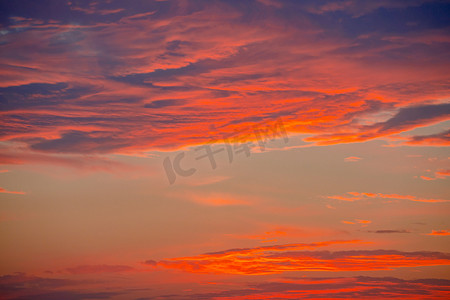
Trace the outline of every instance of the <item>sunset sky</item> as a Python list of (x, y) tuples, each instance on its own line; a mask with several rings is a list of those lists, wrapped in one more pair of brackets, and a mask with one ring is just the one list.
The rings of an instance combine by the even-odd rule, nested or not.
[(0, 0), (0, 299), (136, 299), (243, 299), (450, 299), (450, 1), (423, 0), (127, 0), (81, 1), (73, 0)]

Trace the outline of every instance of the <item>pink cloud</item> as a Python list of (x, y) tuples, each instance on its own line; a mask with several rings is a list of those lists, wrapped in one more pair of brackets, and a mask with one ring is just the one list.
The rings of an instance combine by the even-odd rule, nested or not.
[[(27, 18), (16, 18), (11, 28), (22, 29), (8, 32), (9, 42), (3, 46), (1, 86), (5, 88), (8, 107), (2, 111), (2, 141), (20, 142), (34, 151), (53, 153), (113, 153), (132, 154), (157, 149), (174, 149), (184, 146), (204, 143), (259, 121), (282, 117), (289, 133), (303, 133), (311, 136), (304, 140), (320, 145), (359, 142), (388, 136), (448, 119), (445, 113), (446, 104), (439, 101), (448, 94), (444, 84), (447, 73), (442, 63), (442, 57), (435, 55), (431, 61), (424, 53), (414, 52), (415, 58), (391, 64), (388, 53), (394, 49), (416, 47), (417, 43), (430, 50), (447, 41), (445, 30), (437, 30), (418, 36), (387, 36), (381, 41), (375, 36), (357, 37), (351, 42), (340, 35), (323, 36), (323, 29), (306, 17), (298, 27), (273, 12), (280, 7), (281, 2), (264, 0), (259, 7), (267, 16), (250, 23), (241, 21), (246, 12), (230, 3), (206, 2), (191, 14), (183, 13), (183, 9), (171, 11), (166, 15), (154, 17), (155, 10), (130, 14), (119, 8), (103, 8), (98, 3), (91, 6), (71, 5), (72, 11), (88, 16), (118, 17), (120, 21), (83, 24), (67, 24)], [(317, 13), (349, 9), (357, 4), (330, 5), (310, 8)], [(369, 51), (359, 51), (358, 60), (354, 59), (354, 44), (363, 44), (373, 39)], [(414, 138), (409, 144), (435, 139), (440, 137)], [(393, 113), (390, 119), (379, 119), (378, 113)], [(36, 49), (27, 56), (17, 55), (27, 49)], [(421, 71), (431, 75), (424, 81)], [(350, 157), (345, 161), (357, 161), (357, 157)]]
[(354, 156), (349, 157), (345, 158), (345, 161), (348, 162), (355, 162), (361, 160), (362, 158)]

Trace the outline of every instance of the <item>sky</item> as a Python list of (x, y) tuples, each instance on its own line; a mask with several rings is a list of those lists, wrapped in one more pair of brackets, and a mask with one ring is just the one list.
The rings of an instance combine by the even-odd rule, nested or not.
[(177, 299), (449, 299), (450, 295), (450, 72), (450, 2), (430, 0), (382, 0), (378, 1), (334, 0), (147, 0), (64, 1), (0, 0), (0, 299)]

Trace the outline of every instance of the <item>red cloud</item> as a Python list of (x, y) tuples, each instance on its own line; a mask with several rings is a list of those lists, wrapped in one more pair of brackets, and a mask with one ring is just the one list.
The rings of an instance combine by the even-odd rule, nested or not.
[(450, 235), (450, 230), (432, 230), (432, 232), (427, 235), (436, 235), (443, 236)]
[[(364, 141), (395, 134), (448, 119), (448, 105), (440, 100), (449, 95), (445, 83), (448, 71), (444, 68), (446, 56), (440, 50), (448, 40), (446, 31), (435, 29), (429, 32), (425, 28), (418, 34), (389, 35), (381, 39), (378, 34), (349, 37), (345, 34), (329, 33), (306, 15), (300, 25), (297, 19), (284, 18), (275, 12), (280, 8), (280, 1), (265, 1), (257, 7), (265, 17), (244, 21), (248, 12), (242, 7), (226, 2), (207, 2), (199, 4), (195, 12), (181, 7), (160, 15), (154, 9), (138, 13), (121, 8), (103, 8), (99, 6), (70, 6), (70, 12), (101, 18), (104, 22), (94, 21), (76, 25), (59, 21), (15, 17), (5, 29), (8, 40), (2, 47), (0, 66), (2, 76), (1, 87), (4, 100), (1, 115), (2, 141), (20, 142), (34, 151), (54, 153), (135, 153), (155, 149), (171, 149), (220, 139), (225, 134), (240, 130), (260, 121), (283, 118), (288, 132), (311, 134), (306, 140), (321, 145)], [(357, 5), (311, 7), (296, 3), (302, 10), (318, 13), (350, 8)], [(440, 144), (445, 137), (414, 138), (406, 144)], [(407, 59), (398, 58), (392, 63), (391, 51), (417, 48), (425, 51), (410, 51)], [(430, 74), (424, 81), (423, 73)], [(108, 22), (108, 18), (119, 18)]]
[(402, 267), (411, 267), (441, 265), (450, 265), (450, 254), (434, 252), (405, 252), (389, 250), (363, 250), (332, 252), (326, 251), (300, 251), (307, 247), (325, 246), (330, 243), (318, 244), (314, 245), (300, 244), (282, 245), (242, 249), (236, 249), (190, 257), (174, 258), (157, 262), (158, 266), (179, 269), (194, 273), (217, 273), (251, 275), (273, 274), (292, 271), (354, 271), (387, 270)]

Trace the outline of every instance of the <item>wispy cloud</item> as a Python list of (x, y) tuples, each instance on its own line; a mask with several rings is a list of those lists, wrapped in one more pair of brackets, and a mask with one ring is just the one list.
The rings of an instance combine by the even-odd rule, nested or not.
[(446, 202), (450, 202), (450, 200), (443, 199), (421, 198), (416, 196), (410, 195), (391, 194), (375, 193), (348, 192), (347, 195), (341, 195), (327, 196), (328, 199), (347, 201), (353, 202), (354, 201), (365, 200), (373, 198), (376, 199), (384, 199), (403, 200), (407, 200), (416, 202), (433, 203)]
[(435, 177), (424, 176), (420, 176), (421, 179), (425, 180), (430, 181), (438, 179), (446, 179), (449, 175), (450, 177), (450, 170), (444, 169), (443, 169), (436, 171), (434, 174)]
[(344, 221), (346, 220), (341, 221), (341, 223), (346, 224), (361, 224), (362, 226), (366, 226), (371, 223), (373, 222), (369, 220), (354, 219), (356, 220), (348, 221)]
[(198, 273), (215, 273), (251, 275), (272, 274), (293, 271), (353, 271), (390, 270), (396, 268), (441, 265), (450, 265), (450, 254), (435, 252), (406, 252), (390, 250), (359, 250), (334, 252), (324, 251), (304, 251), (305, 248), (314, 248), (342, 242), (326, 242), (314, 244), (292, 244), (240, 249), (235, 249), (189, 257), (173, 258), (157, 262), (157, 266), (179, 269), (189, 272)]
[(348, 162), (355, 162), (361, 160), (362, 158), (354, 156), (349, 157), (345, 158), (345, 161)]
[(25, 192), (21, 191), (10, 191), (0, 187), (0, 193), (14, 194), (18, 194), (22, 195), (26, 194)]
[(404, 144), (416, 146), (414, 145), (421, 146), (449, 146), (450, 144), (450, 130), (449, 130), (435, 134), (429, 135), (421, 135), (410, 137)]
[[(311, 135), (306, 140), (321, 145), (364, 141), (395, 134), (447, 119), (449, 104), (441, 102), (448, 93), (445, 71), (447, 34), (446, 27), (440, 23), (433, 28), (416, 26), (413, 33), (410, 27), (398, 24), (421, 23), (426, 18), (417, 7), (422, 5), (436, 14), (445, 8), (423, 2), (394, 4), (390, 0), (376, 5), (357, 4), (354, 0), (341, 3), (284, 2), (264, 0), (251, 2), (260, 15), (248, 18), (254, 11), (247, 6), (225, 1), (206, 2), (182, 1), (152, 1), (142, 4), (119, 1), (89, 4), (61, 3), (56, 8), (60, 13), (56, 16), (36, 7), (32, 13), (10, 2), (8, 8), (15, 12), (11, 18), (3, 20), (5, 41), (2, 46), (0, 65), (2, 72), (2, 141), (19, 142), (33, 151), (52, 153), (133, 153), (155, 149), (169, 149), (206, 142), (254, 122), (282, 117), (289, 132)], [(414, 137), (405, 144), (439, 145), (447, 139), (447, 132), (441, 136)], [(370, 20), (375, 24), (386, 24), (400, 19), (393, 32), (364, 24)], [(378, 7), (389, 7), (388, 17), (379, 15)], [(68, 14), (78, 19), (77, 25), (65, 19)], [(344, 23), (336, 19), (335, 12), (341, 13)], [(418, 73), (434, 74), (425, 80)], [(409, 9), (416, 13), (403, 14), (400, 9)]]
[(450, 235), (450, 230), (432, 230), (432, 232), (427, 235), (430, 235), (445, 236)]
[(412, 233), (408, 230), (395, 230), (389, 229), (385, 229), (383, 230), (369, 231), (367, 232), (382, 234), (401, 233)]
[(105, 273), (120, 273), (133, 271), (135, 270), (133, 267), (124, 265), (79, 265), (81, 266), (71, 267), (66, 269), (63, 271), (73, 274), (84, 274)]
[[(214, 292), (193, 294), (192, 297), (199, 299), (217, 299), (221, 300), (230, 299), (242, 300), (247, 299), (370, 299), (379, 298), (422, 299), (426, 298), (435, 299), (446, 299), (450, 285), (450, 280), (430, 279), (424, 279), (408, 280), (392, 277), (374, 277), (360, 276), (358, 277), (340, 277), (328, 278), (330, 277), (298, 278), (292, 277), (273, 280), (263, 282), (249, 283), (240, 288), (231, 289)], [(172, 295), (169, 296), (173, 299), (183, 299), (183, 295)]]

